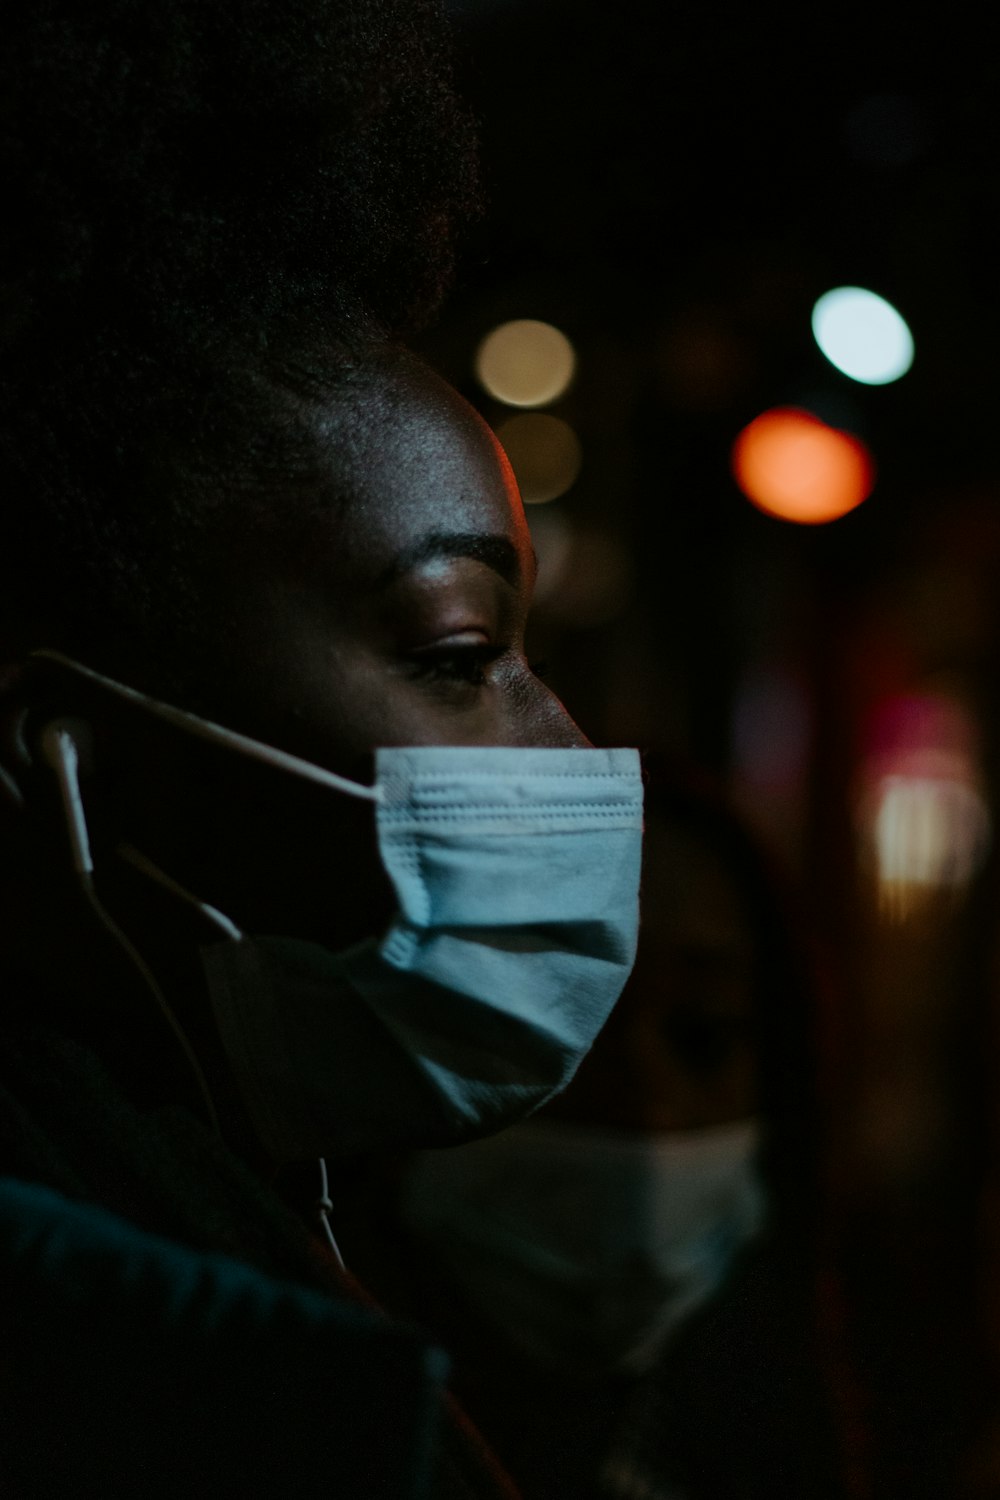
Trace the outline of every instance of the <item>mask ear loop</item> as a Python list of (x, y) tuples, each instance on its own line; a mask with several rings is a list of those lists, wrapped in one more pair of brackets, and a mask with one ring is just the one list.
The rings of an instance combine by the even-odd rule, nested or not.
[(206, 1078), (189, 1041), (167, 1001), (164, 992), (141, 955), (101, 902), (94, 887), (93, 878), (94, 868), (79, 778), (79, 750), (71, 728), (65, 721), (56, 720), (46, 725), (40, 737), (42, 755), (56, 776), (62, 800), (74, 867), (82, 892), (101, 924), (128, 958), (150, 992), (182, 1051), (195, 1079), (214, 1131), (220, 1138), (222, 1133)]
[(209, 743), (223, 746), (248, 758), (359, 799), (380, 802), (383, 795), (379, 787), (360, 784), (302, 758), (144, 694), (55, 651), (42, 649), (30, 652), (31, 658), (51, 661), (100, 686), (119, 698)]

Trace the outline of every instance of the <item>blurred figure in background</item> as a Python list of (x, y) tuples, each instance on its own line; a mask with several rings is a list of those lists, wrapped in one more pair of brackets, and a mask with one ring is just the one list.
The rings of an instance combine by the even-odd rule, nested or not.
[(461, 1396), (530, 1498), (564, 1500), (799, 1500), (855, 1494), (845, 1442), (847, 1403), (821, 1242), (822, 1169), (818, 994), (814, 973), (779, 879), (740, 820), (711, 789), (661, 763), (649, 767), (639, 960), (624, 995), (567, 1092), (530, 1120), (465, 1148), (419, 1154), (406, 1168), (395, 1208), (408, 1238), (408, 1266), (376, 1271), (386, 1300), (402, 1301), (452, 1349)]

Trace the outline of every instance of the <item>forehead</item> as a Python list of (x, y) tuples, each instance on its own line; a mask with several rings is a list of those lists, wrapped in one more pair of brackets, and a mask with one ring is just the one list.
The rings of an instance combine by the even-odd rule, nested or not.
[(424, 539), (434, 536), (475, 536), (503, 538), (521, 553), (530, 547), (523, 511), (510, 465), (490, 428), (458, 393), (411, 355), (382, 356), (362, 389), (331, 414), (328, 432), (332, 464), (338, 472), (344, 503), (338, 518), (342, 560), (351, 572), (375, 576), (394, 566), (401, 557), (418, 557)]

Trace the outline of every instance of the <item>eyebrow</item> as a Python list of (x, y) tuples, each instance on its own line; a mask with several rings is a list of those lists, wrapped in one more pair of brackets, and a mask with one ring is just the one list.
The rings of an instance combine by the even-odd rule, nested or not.
[(380, 574), (376, 582), (378, 587), (385, 587), (402, 575), (426, 563), (449, 558), (469, 558), (484, 563), (512, 586), (516, 586), (522, 575), (521, 559), (517, 550), (507, 538), (486, 533), (430, 533), (399, 553), (389, 567)]

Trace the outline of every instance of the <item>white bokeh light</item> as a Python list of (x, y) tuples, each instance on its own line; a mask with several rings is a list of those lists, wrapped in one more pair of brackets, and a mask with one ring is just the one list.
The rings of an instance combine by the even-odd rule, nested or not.
[(812, 331), (822, 354), (842, 373), (864, 384), (877, 385), (890, 383), (902, 377), (912, 366), (914, 351), (913, 338), (905, 321), (892, 305), (876, 294), (859, 287), (846, 286), (830, 290), (818, 299), (812, 311)]
[(512, 406), (529, 408), (545, 405), (560, 398), (571, 384), (575, 371), (576, 357), (572, 344), (563, 332), (549, 323), (531, 319), (521, 319), (506, 323), (494, 329), (480, 344), (475, 359), (476, 373), (482, 385), (494, 398)]

